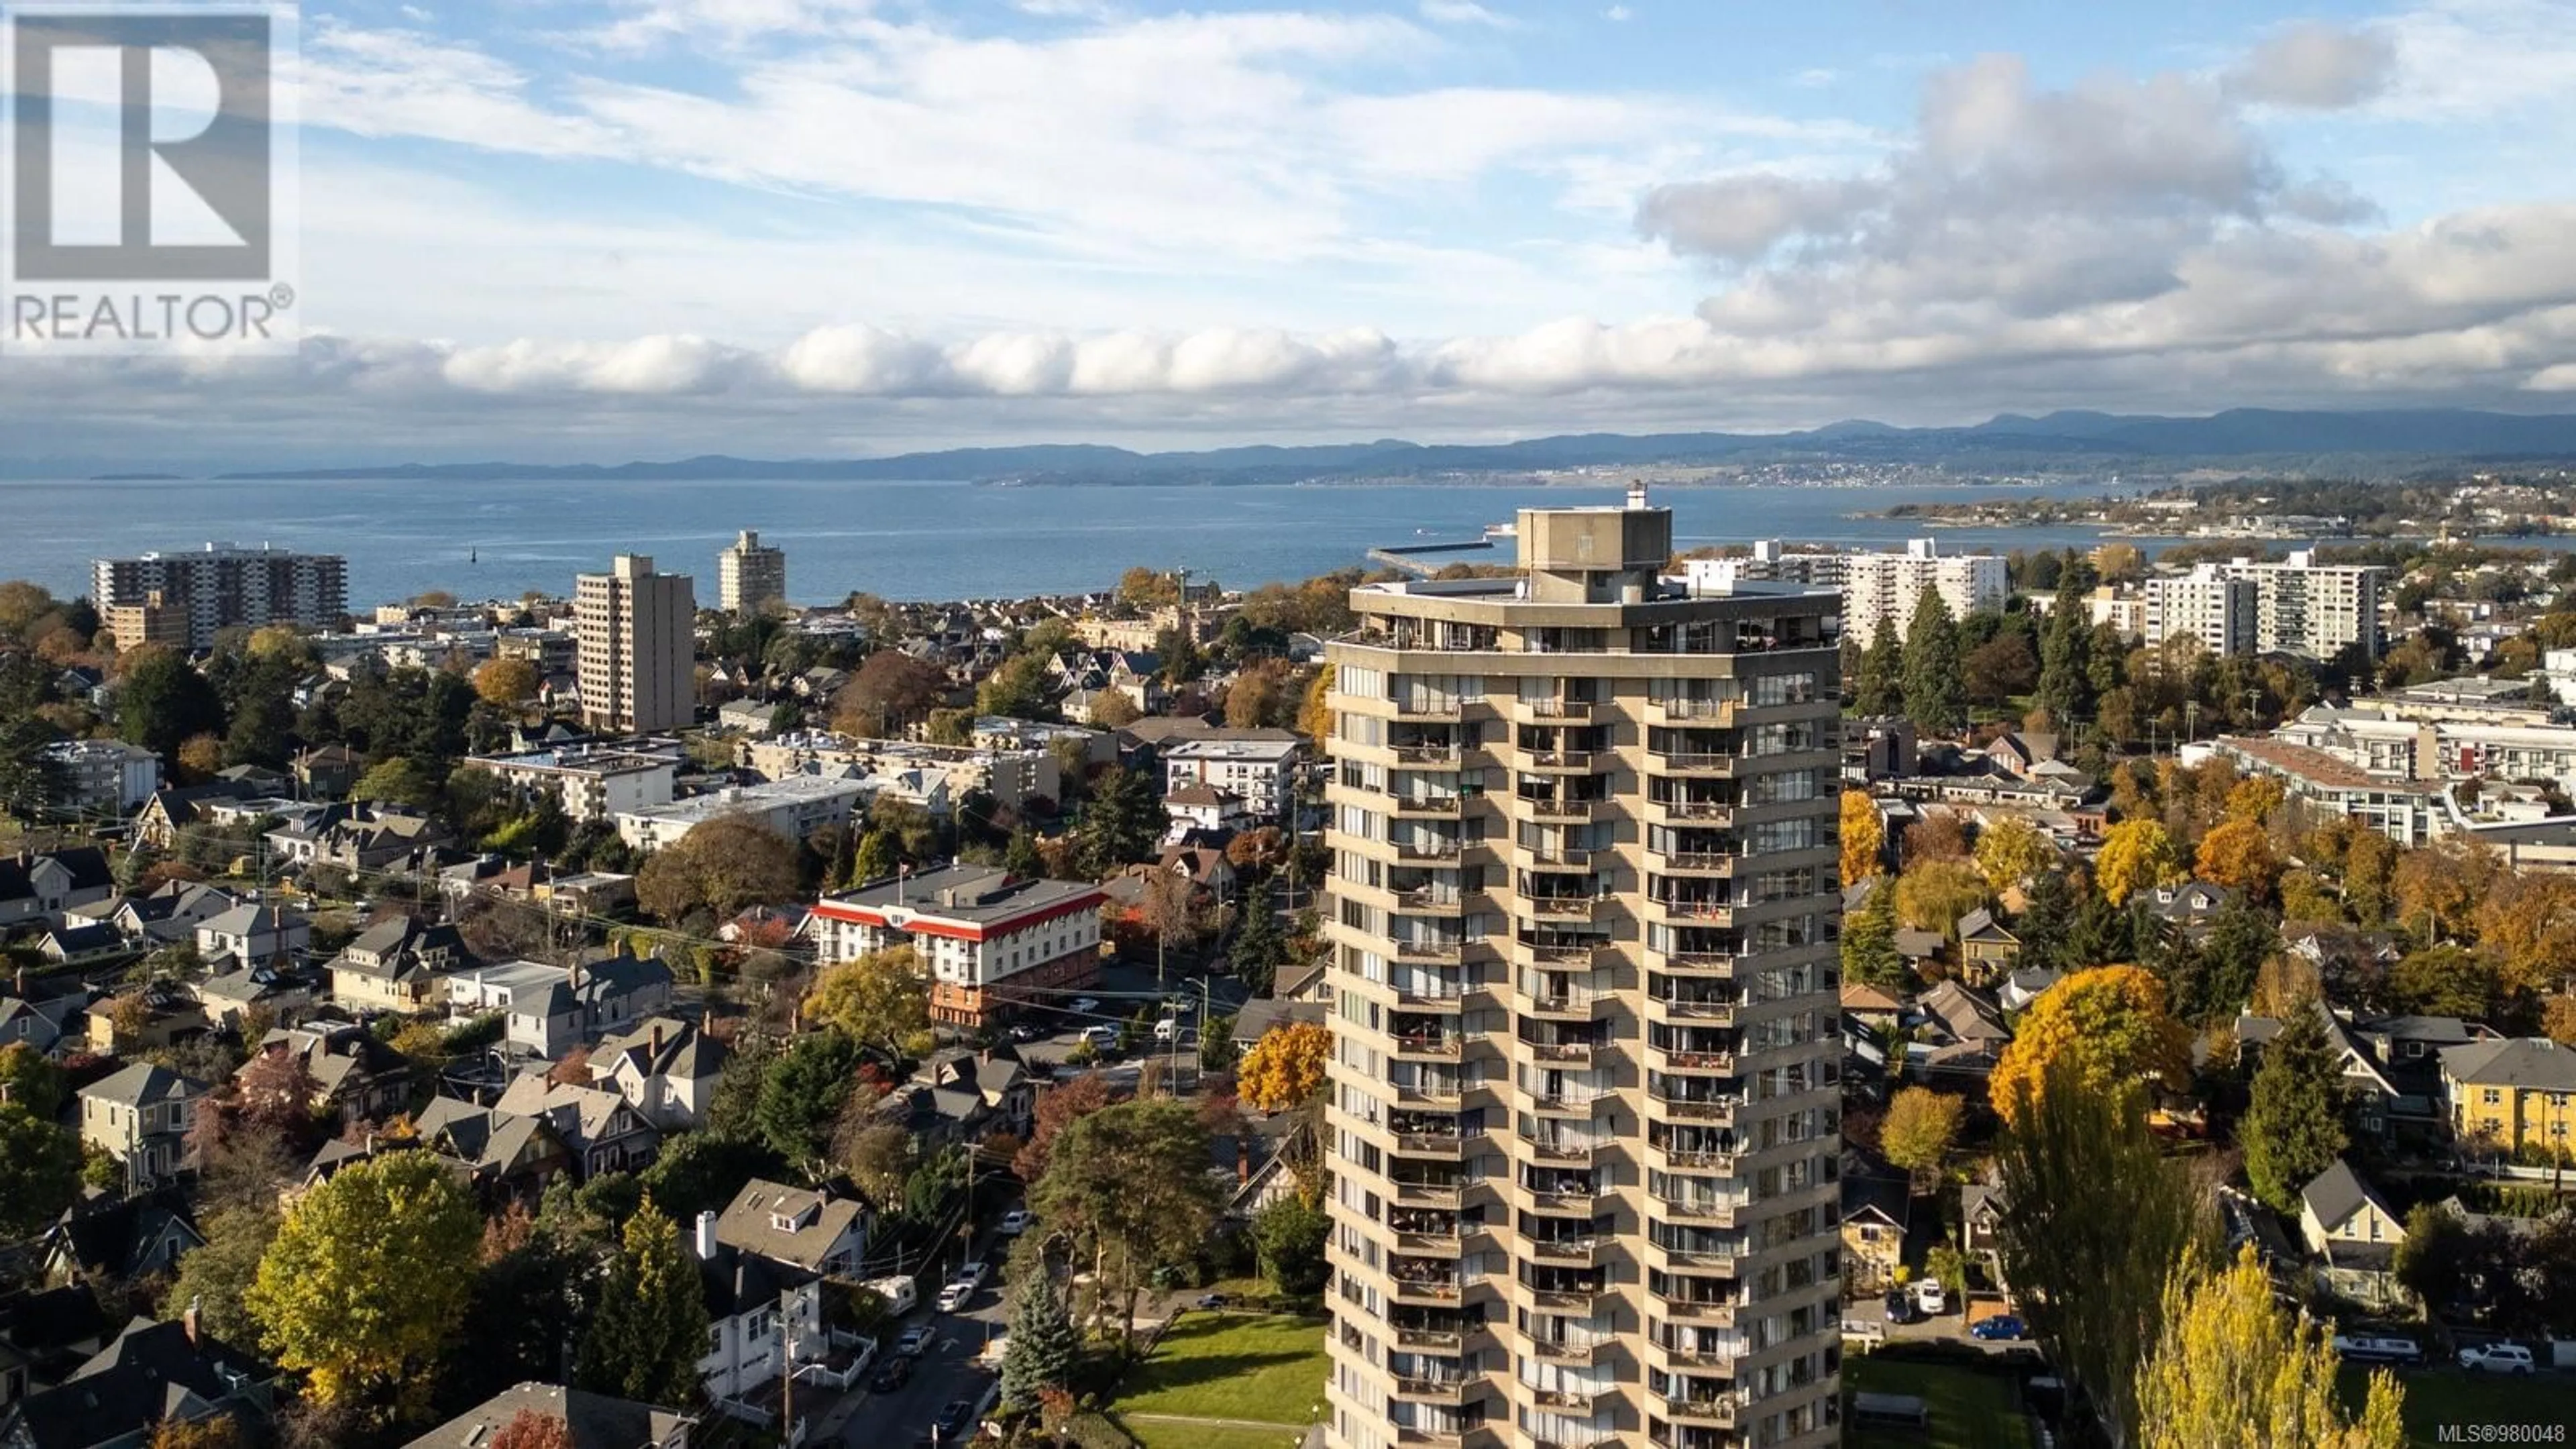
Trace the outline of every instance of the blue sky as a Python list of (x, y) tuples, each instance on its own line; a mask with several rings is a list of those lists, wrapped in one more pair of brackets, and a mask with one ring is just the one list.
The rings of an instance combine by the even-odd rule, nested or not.
[(2427, 0), (2398, 6), (2072, 3), (1419, 0), (1308, 6), (1085, 0), (524, 0), (468, 5), (345, 0), (304, 10), (304, 357), (291, 365), (0, 364), (0, 468), (41, 458), (261, 460), (853, 453), (1046, 437), (1161, 445), (1378, 436), (1489, 438), (1578, 429), (1783, 428), (1854, 416), (1932, 423), (2059, 406), (2202, 412), (2235, 405), (2576, 407), (2576, 0)]

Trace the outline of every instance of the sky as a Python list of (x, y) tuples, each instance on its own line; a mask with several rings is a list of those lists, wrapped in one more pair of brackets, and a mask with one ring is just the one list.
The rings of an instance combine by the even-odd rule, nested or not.
[(1401, 0), (1321, 6), (1083, 0), (319, 0), (304, 7), (300, 68), (303, 353), (290, 361), (0, 359), (0, 471), (482, 459), (871, 455), (954, 445), (1073, 440), (1155, 448), (1384, 437), (1481, 441), (1570, 431), (1779, 430), (1856, 417), (1919, 425), (2065, 407), (2200, 414), (2234, 406), (2576, 408), (2576, 0), (2429, 0), (2397, 6), (2035, 0)]

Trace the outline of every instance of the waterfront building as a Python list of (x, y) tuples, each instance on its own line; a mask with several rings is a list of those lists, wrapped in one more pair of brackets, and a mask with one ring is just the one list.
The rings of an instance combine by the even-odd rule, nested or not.
[(284, 624), (311, 631), (337, 627), (347, 614), (345, 561), (341, 556), (298, 553), (263, 543), (255, 548), (211, 542), (194, 552), (149, 552), (133, 557), (92, 561), (92, 603), (122, 648), (145, 642), (189, 650), (209, 648), (223, 629)]
[(1835, 932), (1839, 601), (1831, 591), (1749, 581), (1722, 595), (1663, 584), (1673, 519), (1636, 489), (1625, 508), (1522, 510), (1518, 577), (1374, 584), (1351, 592), (1359, 629), (1330, 645), (1328, 981), (1334, 1042), (1326, 1116), (1333, 1171), (1327, 1444), (1339, 1449), (1458, 1445), (1824, 1446), (1839, 1440), (1839, 1045)]
[(754, 610), (771, 601), (784, 601), (786, 594), (786, 562), (783, 549), (761, 545), (757, 531), (741, 531), (735, 543), (720, 552), (718, 561), (719, 607), (729, 613)]
[(683, 728), (694, 721), (694, 598), (689, 576), (657, 574), (650, 556), (619, 555), (608, 573), (579, 575), (575, 599), (577, 678), (583, 721), (592, 730), (616, 733), (643, 733)]
[(1903, 552), (1856, 553), (1844, 561), (1843, 626), (1865, 646), (1874, 638), (1879, 620), (1891, 619), (1900, 642), (1905, 638), (1924, 589), (1936, 589), (1954, 620), (1980, 610), (2001, 610), (2008, 595), (2007, 561), (1991, 555), (1941, 555), (1934, 539), (1911, 540)]
[(2318, 565), (2311, 550), (2296, 550), (2280, 563), (2239, 559), (2222, 567), (2226, 577), (2254, 581), (2258, 589), (2255, 650), (2287, 653), (2321, 661), (2331, 660), (2347, 648), (2358, 647), (2365, 657), (2376, 658), (2379, 652), (2378, 628), (2382, 586), (2387, 571), (2376, 567)]
[(2144, 641), (2150, 648), (2161, 648), (2168, 639), (2187, 635), (2199, 639), (2208, 652), (2222, 657), (2255, 653), (2260, 615), (2260, 584), (2254, 579), (2230, 576), (2214, 565), (2202, 564), (2182, 576), (2150, 578), (2145, 585)]

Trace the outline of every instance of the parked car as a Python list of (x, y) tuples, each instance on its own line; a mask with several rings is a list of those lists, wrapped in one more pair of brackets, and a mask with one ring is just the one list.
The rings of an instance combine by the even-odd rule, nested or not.
[(2414, 1363), (2421, 1359), (2422, 1351), (2417, 1342), (2406, 1337), (2357, 1335), (2352, 1336), (2336, 1335), (2331, 1342), (2339, 1356), (2348, 1361), (2360, 1363)]
[(1916, 1282), (1913, 1286), (1917, 1305), (1926, 1315), (1937, 1315), (1947, 1311), (1946, 1292), (1938, 1280), (1927, 1278)]
[(2461, 1368), (2476, 1371), (2527, 1375), (2535, 1372), (2536, 1366), (2530, 1350), (2522, 1345), (2499, 1342), (2462, 1348), (2457, 1355)]
[(1004, 1215), (999, 1224), (997, 1230), (1001, 1235), (1015, 1237), (1027, 1231), (1035, 1222), (1034, 1215), (1025, 1209), (1014, 1209)]
[(981, 1287), (989, 1277), (990, 1269), (988, 1264), (980, 1260), (973, 1260), (962, 1264), (952, 1281), (967, 1287), (970, 1291)]
[(1016, 1043), (1029, 1043), (1039, 1040), (1043, 1034), (1038, 1028), (1023, 1023), (1014, 1025), (1009, 1028), (1007, 1034), (1009, 1040)]
[(1888, 1321), (1895, 1324), (1908, 1324), (1920, 1321), (1926, 1316), (1917, 1304), (1913, 1296), (1901, 1288), (1891, 1288), (1886, 1295), (1885, 1306)]
[(962, 1281), (949, 1283), (941, 1291), (936, 1301), (940, 1312), (956, 1312), (972, 1297), (976, 1286)]
[(1195, 1306), (1202, 1310), (1221, 1310), (1230, 1306), (1231, 1300), (1226, 1294), (1218, 1293), (1204, 1294), (1196, 1300)]
[(1080, 1040), (1090, 1043), (1096, 1049), (1106, 1049), (1115, 1047), (1119, 1042), (1121, 1033), (1118, 1028), (1105, 1025), (1096, 1025), (1082, 1029)]
[(929, 1325), (916, 1325), (905, 1329), (895, 1342), (894, 1351), (899, 1358), (909, 1359), (920, 1356), (933, 1341), (934, 1331)]
[(908, 1383), (912, 1370), (913, 1359), (897, 1355), (890, 1357), (881, 1365), (870, 1380), (869, 1387), (873, 1392), (886, 1393), (898, 1391)]
[(1976, 1339), (1992, 1341), (2012, 1341), (2027, 1337), (2027, 1326), (2017, 1315), (1999, 1314), (1983, 1318), (1971, 1326), (1969, 1334)]
[(960, 1399), (951, 1402), (942, 1409), (934, 1422), (934, 1429), (941, 1443), (953, 1442), (970, 1429), (976, 1416), (976, 1406), (972, 1401)]
[(1173, 1018), (1167, 1016), (1157, 1021), (1154, 1030), (1154, 1037), (1158, 1042), (1169, 1043), (1175, 1040), (1178, 1033), (1178, 1022)]
[(1079, 1015), (1086, 1015), (1098, 1012), (1102, 1003), (1097, 999), (1086, 996), (1073, 999), (1065, 1008), (1068, 1012)]

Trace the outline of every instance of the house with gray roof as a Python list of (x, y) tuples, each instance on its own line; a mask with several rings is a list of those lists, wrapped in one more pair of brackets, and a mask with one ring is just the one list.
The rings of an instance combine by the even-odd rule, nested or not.
[(125, 1166), (129, 1188), (143, 1188), (175, 1176), (187, 1162), (186, 1138), (194, 1119), (194, 1104), (206, 1094), (205, 1085), (150, 1062), (139, 1062), (78, 1090), (81, 1136), (84, 1146), (95, 1146)]
[(664, 1131), (697, 1127), (709, 1108), (729, 1051), (726, 1046), (695, 1024), (666, 1016), (653, 1016), (624, 1033), (605, 1038), (592, 1051), (589, 1062), (593, 1085), (619, 1094), (649, 1122)]
[(739, 1191), (716, 1221), (718, 1243), (790, 1267), (829, 1276), (855, 1277), (864, 1259), (872, 1218), (861, 1200), (755, 1178)]
[(2347, 1299), (2372, 1304), (2393, 1304), (2404, 1296), (2393, 1274), (2394, 1252), (2406, 1234), (2402, 1220), (2385, 1199), (2344, 1160), (2339, 1158), (2301, 1190), (2300, 1231), (2308, 1250), (2320, 1259), (2319, 1278), (2328, 1290)]
[(617, 1092), (548, 1081), (542, 1073), (530, 1072), (514, 1079), (494, 1107), (501, 1114), (543, 1119), (572, 1153), (578, 1174), (585, 1180), (600, 1173), (639, 1170), (658, 1156), (660, 1133)]
[(523, 1382), (411, 1441), (405, 1449), (488, 1449), (496, 1436), (522, 1415), (563, 1423), (570, 1449), (688, 1449), (696, 1419), (675, 1410), (550, 1384)]
[(378, 921), (358, 933), (329, 964), (332, 996), (351, 1008), (415, 1011), (442, 998), (447, 977), (478, 965), (454, 925), (428, 923), (406, 914)]
[[(192, 1318), (171, 1323), (138, 1318), (62, 1383), (0, 1409), (0, 1445), (8, 1449), (134, 1449), (149, 1442), (156, 1426), (165, 1421), (200, 1423), (228, 1417), (247, 1425), (263, 1425), (273, 1413), (275, 1368), (198, 1330)], [(244, 1438), (265, 1437), (248, 1431)]]

